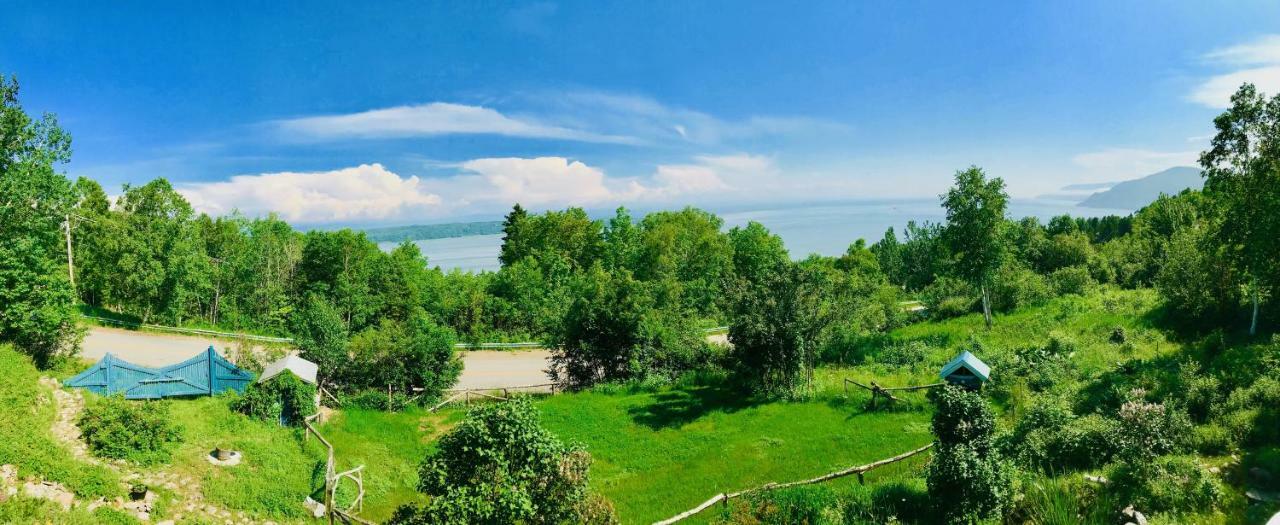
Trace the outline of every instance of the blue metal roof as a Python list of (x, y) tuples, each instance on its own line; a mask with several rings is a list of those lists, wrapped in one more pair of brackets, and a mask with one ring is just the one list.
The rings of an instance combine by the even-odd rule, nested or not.
[(210, 346), (207, 350), (181, 363), (154, 369), (130, 363), (109, 354), (90, 368), (66, 381), (67, 386), (81, 388), (103, 395), (123, 394), (126, 399), (153, 399), (167, 397), (211, 395), (228, 390), (234, 390), (242, 393), (253, 378), (251, 373), (237, 367), (225, 359)]
[(978, 377), (984, 382), (989, 380), (990, 369), (988, 365), (983, 362), (969, 351), (965, 351), (946, 364), (941, 370), (940, 377), (945, 379), (962, 366), (966, 368), (973, 374)]

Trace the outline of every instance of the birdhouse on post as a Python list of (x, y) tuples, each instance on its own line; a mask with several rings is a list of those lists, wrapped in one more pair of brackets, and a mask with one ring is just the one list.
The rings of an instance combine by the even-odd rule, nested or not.
[(939, 376), (948, 383), (972, 390), (979, 390), (989, 379), (990, 369), (988, 365), (966, 350), (944, 366)]

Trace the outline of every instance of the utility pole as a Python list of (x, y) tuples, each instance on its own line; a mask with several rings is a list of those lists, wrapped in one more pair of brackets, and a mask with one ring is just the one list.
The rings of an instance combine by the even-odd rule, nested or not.
[(78, 302), (78, 295), (75, 284), (73, 255), (70, 218), (69, 214), (64, 216), (64, 225), (66, 245), (68, 264), (69, 279), (74, 295)]

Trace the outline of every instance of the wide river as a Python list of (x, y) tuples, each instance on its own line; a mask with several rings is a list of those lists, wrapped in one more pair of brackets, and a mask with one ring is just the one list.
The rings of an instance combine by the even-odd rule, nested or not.
[[(852, 242), (860, 238), (866, 239), (869, 244), (881, 238), (887, 228), (894, 227), (902, 240), (901, 232), (908, 220), (942, 222), (946, 216), (935, 199), (914, 200), (870, 201), (833, 204), (805, 205), (730, 211), (717, 213), (724, 219), (726, 228), (744, 225), (750, 221), (759, 222), (782, 238), (793, 258), (802, 258), (812, 253), (827, 255), (841, 255)], [(415, 241), (431, 264), (447, 270), (458, 269), (467, 271), (498, 270), (497, 257), (501, 243), (501, 235), (479, 235), (464, 237)], [(1051, 217), (1063, 214), (1082, 216), (1127, 215), (1133, 210), (1087, 208), (1064, 202), (1021, 199), (1012, 199), (1009, 206), (1009, 215), (1016, 218), (1035, 216), (1046, 222)], [(397, 243), (380, 243), (383, 250), (390, 250)]]

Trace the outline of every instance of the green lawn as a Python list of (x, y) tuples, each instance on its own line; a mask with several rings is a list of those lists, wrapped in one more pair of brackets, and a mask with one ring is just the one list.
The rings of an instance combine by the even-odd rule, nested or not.
[(758, 402), (719, 386), (689, 386), (648, 391), (638, 389), (607, 393), (591, 392), (550, 397), (540, 404), (545, 424), (563, 439), (583, 442), (594, 458), (592, 485), (611, 499), (623, 523), (649, 523), (688, 509), (718, 493), (745, 489), (773, 481), (780, 482), (817, 476), (845, 466), (865, 463), (907, 451), (931, 441), (927, 412), (920, 410), (868, 413), (863, 411), (864, 396), (857, 394), (847, 401), (832, 393), (810, 402)]

